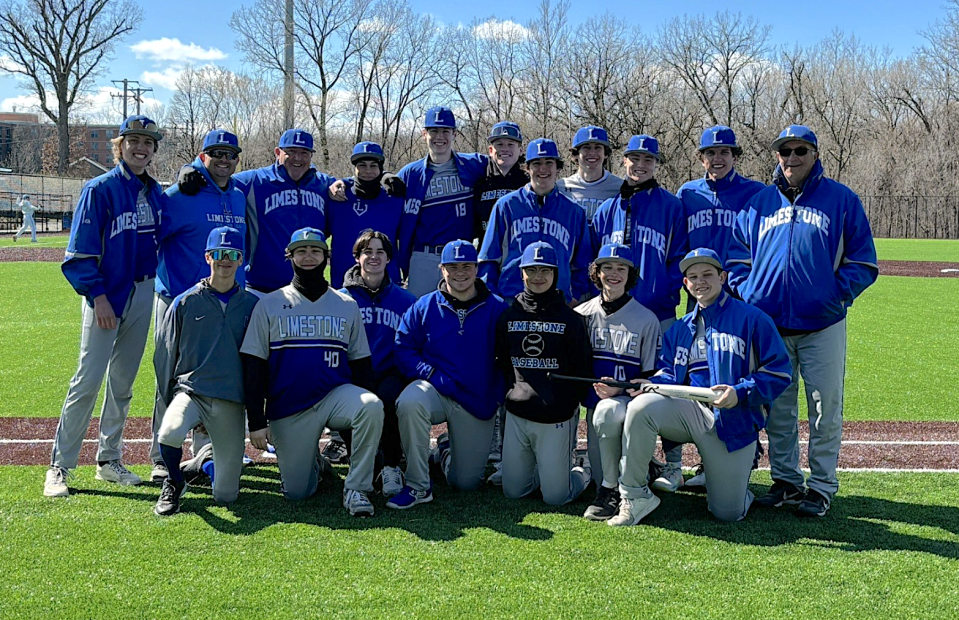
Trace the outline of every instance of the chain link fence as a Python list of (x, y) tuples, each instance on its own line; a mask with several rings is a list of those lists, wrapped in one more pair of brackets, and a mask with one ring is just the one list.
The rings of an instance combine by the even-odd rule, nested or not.
[(66, 215), (66, 228), (69, 228), (73, 212), (82, 188), (88, 179), (66, 178), (54, 176), (0, 173), (0, 233), (17, 231), (22, 222), (22, 213), (16, 204), (24, 194), (28, 195), (31, 203), (39, 208), (34, 215), (38, 232), (60, 232), (65, 228), (64, 221)]

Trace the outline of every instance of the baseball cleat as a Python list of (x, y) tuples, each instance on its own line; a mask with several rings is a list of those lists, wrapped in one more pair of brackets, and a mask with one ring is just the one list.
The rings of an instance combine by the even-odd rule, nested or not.
[(774, 481), (767, 494), (756, 499), (755, 503), (761, 506), (768, 507), (780, 507), (784, 505), (798, 505), (803, 501), (805, 494), (802, 489), (790, 483), (779, 481)]
[(151, 473), (151, 482), (159, 484), (169, 477), (169, 471), (165, 464), (161, 462), (153, 463), (153, 467)]
[(163, 483), (160, 496), (154, 508), (154, 513), (159, 516), (170, 516), (176, 514), (180, 509), (180, 502), (188, 487), (185, 482), (176, 483), (171, 478), (167, 478)]
[(797, 516), (806, 517), (823, 517), (829, 509), (830, 505), (830, 500), (820, 493), (810, 488), (796, 511)]
[(382, 493), (385, 497), (390, 498), (400, 493), (403, 489), (405, 483), (403, 474), (399, 467), (383, 466), (378, 477), (381, 481)]
[(675, 463), (667, 462), (662, 469), (661, 475), (655, 479), (650, 485), (652, 489), (665, 492), (674, 492), (684, 485), (682, 471), (680, 463)]
[(700, 490), (705, 488), (706, 484), (706, 479), (704, 465), (701, 463), (696, 466), (694, 475), (692, 477), (685, 481), (684, 486), (689, 490)]
[(134, 486), (142, 483), (142, 479), (138, 476), (126, 468), (119, 459), (114, 459), (103, 465), (97, 465), (95, 478), (98, 480), (115, 483), (125, 486)]
[(631, 498), (622, 498), (620, 504), (618, 513), (607, 521), (608, 526), (628, 526), (637, 524), (660, 505), (661, 501), (658, 496), (650, 494), (648, 498), (629, 499)]
[(419, 504), (431, 502), (433, 500), (432, 487), (432, 482), (430, 488), (424, 491), (417, 491), (408, 486), (404, 486), (401, 492), (389, 500), (386, 504), (387, 507), (402, 510), (411, 508)]
[(345, 464), (349, 461), (347, 448), (345, 443), (338, 438), (331, 438), (325, 447), (322, 452), (322, 456), (326, 458), (330, 463), (337, 464)]
[(607, 520), (616, 515), (619, 511), (619, 506), (621, 499), (618, 488), (609, 488), (601, 486), (597, 493), (596, 497), (592, 503), (586, 510), (583, 515), (587, 520), (602, 521)]
[(503, 482), (502, 464), (501, 460), (493, 463), (494, 470), (492, 474), (487, 478), (487, 483), (496, 486), (502, 486)]
[(68, 497), (69, 493), (67, 485), (67, 481), (71, 475), (67, 469), (56, 466), (52, 466), (47, 470), (44, 487), (44, 496), (49, 497)]
[(374, 514), (374, 508), (366, 493), (362, 491), (351, 489), (344, 489), (343, 505), (348, 511), (351, 516), (366, 517), (372, 517)]

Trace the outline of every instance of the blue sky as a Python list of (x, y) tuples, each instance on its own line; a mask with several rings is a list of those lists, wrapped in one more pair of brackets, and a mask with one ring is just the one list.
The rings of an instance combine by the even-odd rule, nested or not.
[[(621, 0), (572, 0), (568, 19), (574, 25), (582, 22), (594, 13), (611, 12), (630, 25), (638, 24), (649, 34), (674, 17), (696, 14), (710, 15), (725, 9), (756, 17), (761, 23), (771, 25), (773, 44), (812, 43), (826, 37), (835, 29), (854, 33), (867, 44), (891, 48), (896, 56), (906, 56), (924, 41), (919, 33), (944, 15), (944, 0), (891, 1), (805, 0), (798, 2), (748, 0), (724, 4), (699, 0), (669, 0), (661, 2), (635, 2), (631, 5)], [(228, 25), (229, 16), (244, 3), (239, 0), (222, 0), (214, 4), (192, 0), (167, 0), (163, 2), (142, 3), (146, 24), (120, 45), (114, 58), (94, 87), (100, 89), (96, 98), (99, 103), (109, 102), (108, 89), (111, 79), (131, 78), (153, 87), (155, 98), (166, 103), (171, 94), (170, 85), (184, 62), (191, 61), (199, 65), (213, 63), (235, 70), (243, 69), (243, 58), (233, 47), (234, 36)], [(410, 0), (415, 11), (430, 14), (445, 24), (466, 23), (475, 18), (493, 17), (525, 23), (536, 15), (539, 1), (489, 0), (474, 3)], [(27, 94), (10, 75), (0, 72), (0, 112), (30, 104)]]

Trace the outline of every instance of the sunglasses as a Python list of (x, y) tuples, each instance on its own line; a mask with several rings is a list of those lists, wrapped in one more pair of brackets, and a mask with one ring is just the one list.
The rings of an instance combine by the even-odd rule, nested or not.
[(240, 250), (216, 249), (208, 252), (208, 255), (215, 261), (227, 259), (228, 260), (235, 261), (240, 260), (242, 253)]
[(802, 157), (808, 154), (813, 149), (803, 146), (795, 148), (781, 147), (778, 151), (779, 155), (783, 157), (788, 157), (792, 154), (795, 153), (797, 156)]
[(238, 158), (238, 154), (234, 151), (227, 149), (214, 149), (212, 150), (205, 151), (205, 154), (212, 158), (234, 160)]

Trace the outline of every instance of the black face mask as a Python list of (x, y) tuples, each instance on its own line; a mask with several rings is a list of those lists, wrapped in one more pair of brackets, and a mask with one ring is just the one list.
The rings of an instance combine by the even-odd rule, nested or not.
[(294, 275), (292, 283), (297, 290), (311, 301), (315, 301), (327, 291), (329, 285), (324, 276), (327, 261), (325, 258), (324, 261), (312, 269), (303, 269), (293, 264)]
[(363, 199), (372, 199), (377, 197), (381, 190), (381, 181), (384, 173), (381, 166), (380, 172), (375, 179), (368, 181), (364, 181), (354, 176), (353, 190), (355, 195)]

